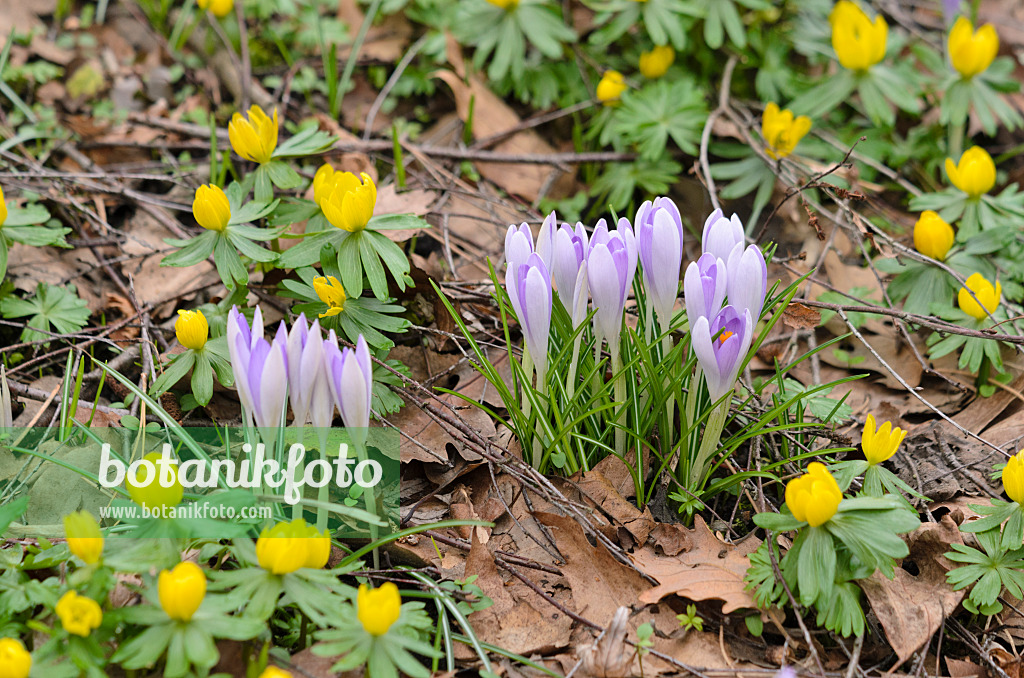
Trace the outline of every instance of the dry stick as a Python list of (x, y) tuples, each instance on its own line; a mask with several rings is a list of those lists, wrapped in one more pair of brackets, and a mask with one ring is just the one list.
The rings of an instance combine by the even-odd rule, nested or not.
[[(237, 2), (234, 7), (239, 32), (240, 44), (240, 56), (241, 66), (240, 70), (241, 88), (241, 110), (248, 110), (250, 102), (250, 93), (252, 77), (252, 68), (249, 50), (249, 43), (247, 23), (244, 16), (243, 3)], [(233, 49), (229, 41), (225, 47), (233, 54)]]
[(429, 34), (425, 33), (408, 49), (396, 66), (393, 72), (376, 98), (368, 112), (364, 125), (363, 141), (368, 140), (372, 133), (372, 127), (378, 112), (389, 94), (413, 59), (426, 42)]
[(706, 187), (714, 209), (720, 209), (720, 204), (718, 200), (716, 184), (712, 175), (708, 155), (708, 149), (711, 135), (715, 121), (727, 110), (732, 77), (737, 61), (736, 55), (732, 55), (726, 63), (723, 73), (719, 96), (718, 107), (709, 115), (702, 132), (699, 156), (700, 164), (704, 175)]
[(775, 551), (775, 537), (773, 531), (767, 530), (768, 549), (773, 572), (776, 580), (781, 582), (795, 614), (796, 619), (800, 627), (811, 654), (819, 670), (821, 676), (825, 676), (825, 669), (806, 625), (803, 620), (802, 608), (796, 600), (788, 583), (782, 574)]
[[(17, 395), (37, 401), (48, 402), (54, 395), (43, 390), (24, 385), (14, 380), (9, 380), (8, 383), (11, 393)], [(115, 408), (98, 404), (94, 405), (90, 402), (82, 400), (78, 400), (77, 407), (85, 409), (95, 410), (100, 412), (122, 416), (129, 413), (128, 409)]]
[[(559, 568), (530, 559), (520, 555), (494, 549), (493, 554), (502, 558), (516, 561), (516, 565), (561, 576), (563, 573)], [(432, 530), (429, 530), (423, 533), (440, 542), (454, 547), (464, 551), (469, 551), (472, 545), (467, 540), (446, 536)]]

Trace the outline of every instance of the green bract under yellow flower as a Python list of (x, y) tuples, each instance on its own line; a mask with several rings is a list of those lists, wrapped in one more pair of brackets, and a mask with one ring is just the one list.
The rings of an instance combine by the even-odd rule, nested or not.
[(794, 117), (793, 112), (788, 109), (780, 109), (776, 103), (770, 101), (765, 108), (762, 120), (762, 134), (767, 144), (766, 153), (774, 159), (782, 158), (791, 154), (799, 142), (808, 132), (811, 128), (811, 119), (806, 116)]
[(220, 187), (213, 185), (201, 185), (196, 192), (193, 204), (193, 214), (198, 224), (207, 230), (218, 231), (224, 231), (231, 218), (231, 211), (230, 204), (226, 195)]
[(993, 160), (988, 152), (983, 148), (976, 146), (969, 149), (963, 153), (958, 163), (954, 164), (952, 158), (947, 158), (945, 162), (946, 172), (954, 186), (964, 192), (972, 199), (976, 199), (990, 191), (996, 183), (996, 168)]
[(171, 570), (163, 570), (158, 577), (158, 593), (160, 605), (166, 614), (173, 620), (184, 622), (190, 621), (205, 597), (207, 586), (207, 582), (205, 574), (199, 566), (192, 562), (181, 562)]
[(997, 309), (1001, 299), (1001, 283), (997, 280), (994, 285), (980, 273), (975, 273), (967, 278), (965, 286), (961, 288), (958, 294), (958, 306), (967, 314), (979, 320), (985, 319)]
[(91, 566), (99, 561), (104, 547), (104, 540), (98, 524), (92, 514), (83, 510), (66, 515), (63, 522), (70, 552)]
[(272, 527), (264, 528), (256, 544), (257, 559), (260, 567), (274, 574), (287, 574), (302, 568), (320, 569), (326, 564), (330, 554), (330, 537), (326, 530), (321, 533), (301, 519), (296, 519), (289, 523), (279, 523)]
[(596, 89), (596, 95), (598, 100), (605, 105), (613, 105), (617, 104), (620, 96), (628, 87), (624, 80), (622, 74), (617, 71), (609, 70), (604, 73)]
[(786, 504), (795, 518), (814, 527), (822, 525), (834, 516), (843, 497), (835, 480), (827, 470), (824, 465), (818, 462), (812, 462), (808, 467), (806, 474), (790, 481), (786, 486), (785, 495)]
[(209, 10), (215, 17), (222, 18), (230, 13), (234, 6), (234, 0), (197, 0), (197, 6), (202, 10)]
[(0, 674), (0, 678), (28, 678), (32, 664), (32, 659), (30, 654), (18, 639), (6, 637), (0, 639)]
[(885, 57), (888, 27), (883, 17), (877, 15), (873, 22), (858, 5), (848, 0), (840, 0), (835, 6), (830, 14), (829, 19), (832, 29), (832, 44), (841, 65), (845, 68), (855, 71), (865, 71)]
[(952, 65), (964, 78), (970, 78), (985, 71), (996, 57), (999, 47), (999, 38), (995, 28), (990, 24), (985, 24), (975, 31), (971, 22), (965, 17), (961, 16), (957, 19), (950, 32), (948, 40), (948, 49)]
[[(364, 229), (372, 217), (377, 197), (376, 187), (371, 177), (365, 173), (360, 174), (361, 180), (349, 172), (336, 172), (328, 173), (322, 168), (318, 172), (324, 171), (324, 175), (321, 179), (321, 196), (319, 204), (327, 220), (335, 227), (350, 232), (357, 232)], [(316, 196), (316, 180), (314, 180), (314, 196)]]
[(179, 343), (189, 349), (199, 350), (204, 347), (208, 339), (209, 327), (206, 318), (200, 310), (179, 310), (177, 319), (175, 323), (175, 331)]
[(371, 590), (364, 584), (359, 587), (357, 594), (357, 616), (364, 629), (373, 636), (383, 636), (399, 618), (401, 613), (401, 599), (397, 586), (390, 581), (377, 588)]
[(928, 210), (922, 213), (915, 225), (913, 233), (914, 245), (918, 252), (939, 261), (944, 261), (955, 240), (955, 235), (952, 227), (934, 211)]
[(64, 629), (71, 634), (86, 637), (101, 624), (103, 616), (102, 610), (99, 604), (91, 598), (79, 595), (76, 591), (68, 591), (61, 598), (55, 607), (55, 611)]
[(875, 465), (890, 459), (906, 436), (907, 432), (898, 427), (893, 427), (891, 423), (887, 421), (880, 426), (876, 428), (876, 421), (872, 414), (868, 414), (861, 443), (865, 457), (869, 464)]
[(179, 478), (177, 462), (168, 465), (173, 472), (173, 479), (169, 487), (164, 487), (161, 483), (161, 468), (157, 462), (162, 456), (160, 452), (151, 452), (142, 458), (151, 463), (154, 471), (147, 475), (147, 470), (140, 469), (137, 478), (139, 484), (133, 483), (130, 472), (125, 482), (131, 499), (138, 504), (151, 510), (161, 512), (168, 508), (178, 505), (183, 500), (184, 490)]
[(1020, 504), (1024, 504), (1024, 449), (1009, 459), (1002, 472), (1002, 480), (1005, 492), (1011, 500)]
[(237, 111), (233, 116), (228, 129), (231, 146), (240, 157), (262, 164), (269, 162), (276, 147), (278, 136), (278, 121), (277, 108), (274, 109), (272, 118), (267, 116), (260, 106), (254, 105), (249, 108), (247, 120)]
[(639, 70), (644, 77), (650, 79), (656, 79), (662, 77), (673, 63), (675, 58), (675, 51), (671, 46), (665, 45), (660, 45), (647, 52), (642, 53), (639, 58)]
[(329, 309), (325, 312), (318, 315), (321, 318), (337, 315), (343, 311), (345, 302), (347, 298), (342, 284), (334, 276), (328, 276), (324, 277), (318, 277), (313, 280), (313, 287), (321, 301), (328, 305)]

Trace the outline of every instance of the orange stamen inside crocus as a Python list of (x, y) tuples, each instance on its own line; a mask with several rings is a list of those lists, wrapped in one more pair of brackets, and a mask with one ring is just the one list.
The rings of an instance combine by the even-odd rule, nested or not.
[(729, 331), (723, 331), (719, 338), (720, 343), (724, 344), (726, 340), (735, 335), (734, 333)]

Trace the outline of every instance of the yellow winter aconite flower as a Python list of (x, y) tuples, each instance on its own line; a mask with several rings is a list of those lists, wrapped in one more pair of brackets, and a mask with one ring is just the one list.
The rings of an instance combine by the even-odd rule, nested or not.
[(0, 227), (4, 224), (8, 215), (8, 209), (6, 205), (2, 187), (0, 187)]
[(142, 458), (153, 465), (153, 472), (149, 473), (144, 468), (140, 469), (136, 479), (139, 483), (133, 482), (132, 475), (128, 474), (125, 483), (132, 500), (152, 511), (161, 512), (170, 507), (176, 506), (183, 500), (184, 490), (179, 478), (177, 462), (169, 465), (173, 478), (169, 487), (164, 487), (161, 482), (161, 468), (158, 462), (162, 456), (160, 452), (151, 452)]
[(377, 588), (371, 590), (364, 584), (360, 585), (357, 594), (357, 616), (363, 627), (370, 634), (376, 636), (384, 635), (399, 617), (401, 612), (401, 599), (397, 586), (390, 581)]
[(881, 463), (891, 458), (908, 433), (898, 427), (893, 427), (891, 423), (887, 421), (880, 426), (876, 428), (876, 421), (872, 414), (868, 414), (861, 443), (866, 460), (872, 465)]
[(347, 298), (342, 284), (333, 276), (313, 278), (313, 287), (321, 301), (327, 304), (329, 308), (325, 313), (318, 314), (320, 318), (337, 315), (343, 311), (345, 302)]
[(179, 343), (189, 349), (198, 350), (204, 347), (208, 339), (209, 327), (206, 318), (200, 310), (179, 310), (177, 319), (175, 323), (175, 332)]
[(236, 154), (243, 158), (262, 164), (269, 162), (276, 147), (278, 136), (278, 121), (277, 108), (274, 109), (272, 118), (267, 116), (260, 106), (252, 105), (248, 112), (248, 119), (244, 118), (241, 113), (235, 112), (229, 124), (229, 141)]
[(234, 0), (197, 0), (197, 6), (202, 10), (209, 10), (215, 16), (219, 18), (225, 17), (234, 8)]
[(314, 201), (318, 206), (322, 206), (323, 199), (326, 198), (334, 187), (334, 179), (339, 173), (329, 164), (324, 163), (317, 171), (314, 176), (313, 183)]
[(28, 678), (32, 663), (32, 659), (30, 654), (17, 638), (0, 638), (0, 678)]
[(821, 526), (835, 514), (843, 496), (835, 480), (822, 463), (813, 462), (808, 465), (807, 473), (790, 481), (786, 486), (785, 495), (786, 504), (795, 518), (806, 522), (813, 527)]
[(207, 586), (207, 582), (205, 574), (199, 566), (192, 562), (180, 562), (171, 570), (163, 570), (158, 577), (158, 595), (160, 604), (165, 613), (173, 620), (184, 622), (190, 621), (205, 597)]
[(762, 134), (768, 146), (766, 153), (774, 159), (780, 159), (791, 154), (799, 142), (808, 132), (811, 128), (811, 121), (809, 117), (803, 116), (794, 117), (793, 112), (788, 109), (780, 109), (776, 103), (770, 101), (765, 108), (762, 120)]
[(497, 7), (506, 11), (511, 11), (515, 9), (519, 4), (519, 0), (486, 0), (491, 4)]
[(1024, 504), (1024, 449), (1009, 459), (1002, 472), (1002, 480), (1005, 492), (1011, 500), (1020, 504)]
[[(975, 273), (967, 278), (965, 286), (961, 288), (958, 294), (958, 306), (967, 314), (977, 319), (982, 320), (995, 311), (1001, 301), (1001, 283), (997, 280), (994, 285), (980, 273)], [(974, 293), (973, 297), (970, 292)]]
[[(372, 217), (377, 197), (377, 189), (371, 177), (365, 173), (360, 174), (361, 180), (349, 172), (334, 172), (329, 191), (321, 197), (320, 207), (328, 221), (337, 228), (351, 232), (357, 232), (364, 229)], [(316, 190), (314, 183), (314, 195)]]
[(80, 595), (74, 591), (68, 591), (61, 598), (55, 607), (55, 611), (63, 627), (68, 633), (84, 637), (88, 635), (101, 624), (103, 616), (102, 610), (99, 604), (89, 597)]
[(954, 164), (952, 158), (947, 158), (945, 162), (946, 172), (954, 186), (964, 192), (972, 199), (976, 199), (992, 189), (996, 181), (996, 168), (993, 160), (988, 152), (983, 148), (976, 146), (969, 149), (962, 154), (958, 163)]
[(226, 195), (220, 187), (211, 184), (209, 185), (201, 185), (196, 192), (193, 204), (193, 214), (198, 224), (207, 230), (218, 231), (223, 231), (229, 223), (231, 216), (230, 204)]
[(304, 567), (316, 569), (322, 568), (326, 563), (330, 554), (330, 539), (327, 532), (318, 533), (314, 527), (307, 525), (303, 519), (296, 519), (289, 523), (279, 523), (272, 527), (264, 528), (256, 544), (257, 559), (260, 567), (277, 575), (286, 574)]
[(670, 66), (674, 63), (675, 55), (675, 51), (671, 46), (665, 45), (660, 45), (647, 52), (642, 53), (639, 58), (639, 68), (642, 75), (646, 78), (651, 79), (655, 79), (659, 78), (665, 74)]
[(63, 521), (69, 549), (71, 553), (90, 565), (96, 564), (100, 559), (104, 545), (104, 540), (98, 524), (92, 514), (83, 510), (66, 515)]
[(877, 15), (873, 22), (857, 4), (849, 0), (840, 0), (833, 9), (829, 17), (832, 30), (832, 44), (841, 65), (845, 68), (855, 71), (864, 71), (882, 60), (885, 56), (888, 27), (883, 17)]
[(985, 71), (996, 57), (999, 47), (999, 39), (995, 28), (990, 24), (986, 24), (975, 30), (970, 20), (961, 15), (954, 24), (950, 32), (948, 40), (948, 50), (953, 67), (965, 78), (970, 78)]
[(621, 73), (614, 70), (609, 70), (604, 73), (596, 89), (596, 95), (598, 100), (607, 106), (612, 105), (616, 105), (620, 96), (628, 87)]
[(293, 674), (278, 667), (274, 666), (268, 666), (259, 676), (259, 678), (293, 678)]
[(922, 213), (915, 225), (913, 233), (914, 245), (918, 252), (939, 261), (944, 261), (955, 240), (955, 235), (952, 227), (934, 211), (928, 210)]

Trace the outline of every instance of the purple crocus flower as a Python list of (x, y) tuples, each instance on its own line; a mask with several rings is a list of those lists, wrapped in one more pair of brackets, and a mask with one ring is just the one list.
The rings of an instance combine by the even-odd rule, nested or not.
[(666, 197), (658, 197), (652, 202), (647, 200), (639, 208), (634, 223), (647, 295), (662, 325), (666, 326), (671, 318), (672, 309), (678, 295), (680, 268), (682, 260), (683, 227), (679, 210), (673, 201)]
[[(245, 370), (244, 377), (249, 396), (252, 400), (252, 408), (251, 412), (257, 426), (263, 428), (280, 427), (287, 394), (288, 373), (287, 364), (287, 333), (282, 321), (272, 343), (261, 336), (254, 339)], [(244, 349), (244, 337), (240, 332), (236, 337), (236, 349), (240, 354)], [(241, 376), (236, 373), (236, 380)]]
[(552, 296), (551, 277), (547, 267), (539, 255), (533, 252), (524, 263), (511, 264), (509, 273), (506, 277), (506, 289), (523, 331), (528, 351), (539, 372), (543, 372), (547, 364), (547, 352), (552, 312)]
[(726, 268), (728, 272), (728, 302), (739, 310), (747, 309), (755, 323), (760, 317), (767, 289), (767, 269), (764, 257), (759, 247), (755, 245), (744, 247), (742, 243), (735, 246), (727, 259)]
[(333, 412), (326, 372), (322, 369), (323, 359), (323, 340), (318, 320), (314, 319), (312, 325), (308, 327), (304, 314), (299, 315), (288, 334), (287, 347), (289, 385), (289, 395), (295, 424), (302, 426), (309, 417), (316, 426), (329, 427)]
[(714, 318), (721, 309), (727, 290), (726, 264), (711, 253), (704, 253), (697, 261), (689, 263), (684, 276), (684, 289), (687, 317), (692, 328), (699, 317)]
[[(585, 317), (588, 288), (586, 275), (580, 275), (580, 271), (585, 268), (588, 248), (588, 236), (582, 224), (577, 222), (574, 230), (564, 223), (555, 234), (553, 244), (552, 271), (560, 302), (572, 318), (574, 329)], [(581, 304), (583, 315), (577, 314)]]
[(610, 344), (615, 343), (620, 333), (625, 303), (636, 271), (638, 256), (636, 241), (628, 219), (620, 218), (617, 230), (610, 232), (604, 219), (600, 219), (590, 240), (587, 262), (587, 272), (596, 313), (595, 322), (599, 340), (607, 338)]
[(510, 225), (506, 233), (505, 242), (505, 258), (510, 270), (513, 263), (524, 263), (531, 253), (537, 253), (550, 271), (552, 266), (552, 258), (554, 245), (556, 214), (552, 211), (545, 219), (542, 225), (535, 245), (532, 231), (529, 225), (524, 222), (518, 226)]
[(691, 332), (691, 341), (699, 364), (704, 374), (712, 401), (716, 401), (732, 390), (742, 364), (751, 343), (753, 325), (749, 311), (745, 309), (739, 311), (730, 305), (725, 307), (712, 319), (702, 316), (696, 319)]
[(233, 306), (229, 313), (226, 331), (229, 354), (234, 380), (241, 404), (247, 413), (251, 414), (253, 410), (253, 399), (248, 386), (247, 369), (251, 352), (257, 340), (263, 337), (264, 330), (262, 314), (258, 305), (255, 310), (253, 324), (251, 329), (244, 315), (238, 310), (237, 306)]
[(702, 253), (710, 253), (728, 263), (729, 256), (735, 246), (741, 243), (745, 243), (745, 237), (743, 225), (738, 216), (734, 214), (729, 218), (725, 218), (720, 208), (716, 209), (705, 222), (702, 234)]
[(372, 364), (368, 346), (362, 335), (359, 336), (354, 350), (348, 347), (340, 350), (335, 332), (331, 330), (328, 339), (324, 343), (324, 366), (327, 372), (329, 387), (342, 418), (344, 425), (350, 428), (365, 428), (369, 426), (372, 400)]

